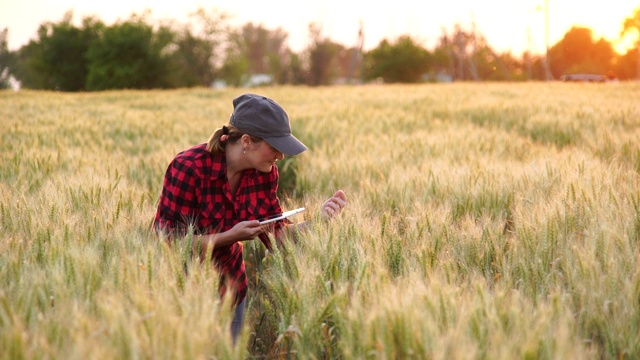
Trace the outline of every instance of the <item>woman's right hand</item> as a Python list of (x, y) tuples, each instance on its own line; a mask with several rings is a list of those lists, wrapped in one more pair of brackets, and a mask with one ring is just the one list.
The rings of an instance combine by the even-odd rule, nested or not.
[(229, 236), (232, 240), (230, 243), (237, 241), (241, 241), (252, 240), (256, 238), (260, 234), (265, 231), (266, 226), (260, 225), (260, 222), (257, 220), (250, 220), (246, 221), (242, 221), (238, 223), (225, 233), (230, 233)]
[(260, 225), (259, 220), (250, 220), (248, 221), (241, 221), (225, 232), (209, 235), (210, 237), (208, 243), (213, 246), (213, 248), (232, 245), (236, 242), (241, 241), (253, 240), (259, 235), (267, 230), (267, 225)]
[(194, 249), (196, 249), (196, 245), (200, 244), (200, 255), (203, 260), (207, 252), (206, 248), (210, 251), (218, 247), (229, 246), (239, 241), (253, 240), (262, 232), (266, 231), (266, 225), (260, 225), (259, 220), (251, 220), (249, 221), (243, 221), (238, 223), (228, 230), (224, 232), (207, 235), (202, 236), (198, 241), (194, 241)]

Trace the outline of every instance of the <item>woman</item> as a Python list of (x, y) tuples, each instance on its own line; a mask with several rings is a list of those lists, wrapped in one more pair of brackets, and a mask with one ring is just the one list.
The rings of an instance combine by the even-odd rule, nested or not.
[[(233, 100), (234, 109), (228, 124), (214, 132), (207, 143), (194, 146), (179, 153), (170, 164), (165, 174), (162, 192), (155, 219), (155, 229), (170, 239), (194, 232), (194, 250), (198, 251), (204, 260), (209, 250), (213, 262), (222, 277), (219, 290), (222, 297), (230, 288), (235, 295), (236, 310), (232, 326), (232, 335), (234, 342), (240, 331), (243, 318), (247, 285), (241, 242), (259, 238), (268, 249), (273, 248), (267, 233), (272, 231), (279, 242), (289, 233), (294, 226), (303, 227), (303, 223), (295, 225), (285, 218), (268, 225), (261, 225), (259, 220), (282, 213), (277, 193), (279, 175), (276, 162), (287, 156), (297, 155), (306, 150), (306, 146), (292, 135), (288, 116), (283, 108), (272, 99), (254, 94), (244, 94)], [(321, 215), (330, 218), (340, 213), (348, 201), (345, 193), (339, 190), (321, 206)]]

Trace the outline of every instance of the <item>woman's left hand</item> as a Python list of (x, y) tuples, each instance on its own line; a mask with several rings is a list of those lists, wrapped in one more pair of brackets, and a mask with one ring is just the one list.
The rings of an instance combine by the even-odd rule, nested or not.
[(322, 216), (326, 218), (330, 218), (334, 217), (340, 213), (347, 203), (347, 196), (342, 190), (338, 190), (333, 196), (323, 203), (321, 210)]

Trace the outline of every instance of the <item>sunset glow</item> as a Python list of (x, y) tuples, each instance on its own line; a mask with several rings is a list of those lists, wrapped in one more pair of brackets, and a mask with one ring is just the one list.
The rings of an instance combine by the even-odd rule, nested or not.
[(485, 37), (493, 48), (498, 52), (509, 51), (518, 56), (525, 51), (543, 54), (545, 47), (545, 33), (548, 28), (550, 45), (556, 44), (573, 25), (592, 28), (594, 39), (606, 38), (618, 52), (623, 53), (633, 46), (635, 38), (628, 37), (623, 41), (619, 41), (624, 19), (631, 16), (640, 5), (636, 0), (610, 0), (605, 5), (595, 2), (548, 0), (549, 23), (545, 22), (545, 0), (528, 0), (516, 2), (501, 0), (472, 1), (468, 0), (453, 0), (440, 4), (417, 3), (412, 0), (398, 0), (378, 5), (372, 5), (367, 2), (330, 0), (300, 2), (288, 0), (256, 1), (239, 2), (232, 0), (220, 0), (213, 2), (194, 0), (175, 2), (144, 0), (115, 0), (107, 2), (89, 2), (77, 0), (64, 1), (56, 0), (24, 0), (3, 3), (0, 12), (0, 29), (9, 28), (9, 48), (14, 51), (36, 36), (39, 25), (46, 21), (58, 22), (68, 10), (74, 10), (74, 19), (78, 24), (83, 16), (95, 15), (108, 24), (150, 8), (153, 19), (174, 19), (180, 22), (186, 22), (189, 14), (200, 7), (210, 9), (214, 6), (231, 14), (235, 25), (251, 22), (270, 28), (280, 27), (289, 33), (289, 45), (295, 51), (301, 50), (308, 44), (308, 25), (313, 22), (321, 26), (324, 35), (339, 43), (350, 46), (356, 42), (360, 21), (363, 25), (365, 37), (364, 50), (375, 48), (382, 39), (393, 39), (401, 35), (409, 35), (430, 48), (436, 44), (443, 30), (450, 31), (456, 23), (468, 30), (474, 29)]

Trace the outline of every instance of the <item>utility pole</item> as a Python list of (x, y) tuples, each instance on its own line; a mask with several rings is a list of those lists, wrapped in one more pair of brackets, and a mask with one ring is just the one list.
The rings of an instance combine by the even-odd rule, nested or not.
[(479, 80), (477, 69), (475, 64), (475, 60), (477, 48), (476, 43), (477, 38), (476, 31), (476, 26), (474, 13), (472, 11), (471, 16), (471, 24), (472, 28), (471, 39), (471, 55), (467, 58), (468, 62), (468, 66), (471, 78), (475, 81)]
[(354, 79), (355, 75), (357, 71), (360, 67), (362, 61), (362, 57), (364, 42), (364, 35), (363, 22), (364, 21), (360, 20), (359, 25), (359, 29), (356, 44), (353, 49), (353, 55), (349, 63), (347, 83), (353, 83), (359, 81)]
[(545, 59), (545, 78), (547, 81), (554, 80), (550, 70), (549, 47), (549, 9), (548, 0), (545, 0), (544, 11), (545, 9), (545, 44), (546, 48)]
[(529, 26), (527, 29), (527, 47), (526, 58), (527, 80), (532, 80), (532, 40), (531, 29)]

